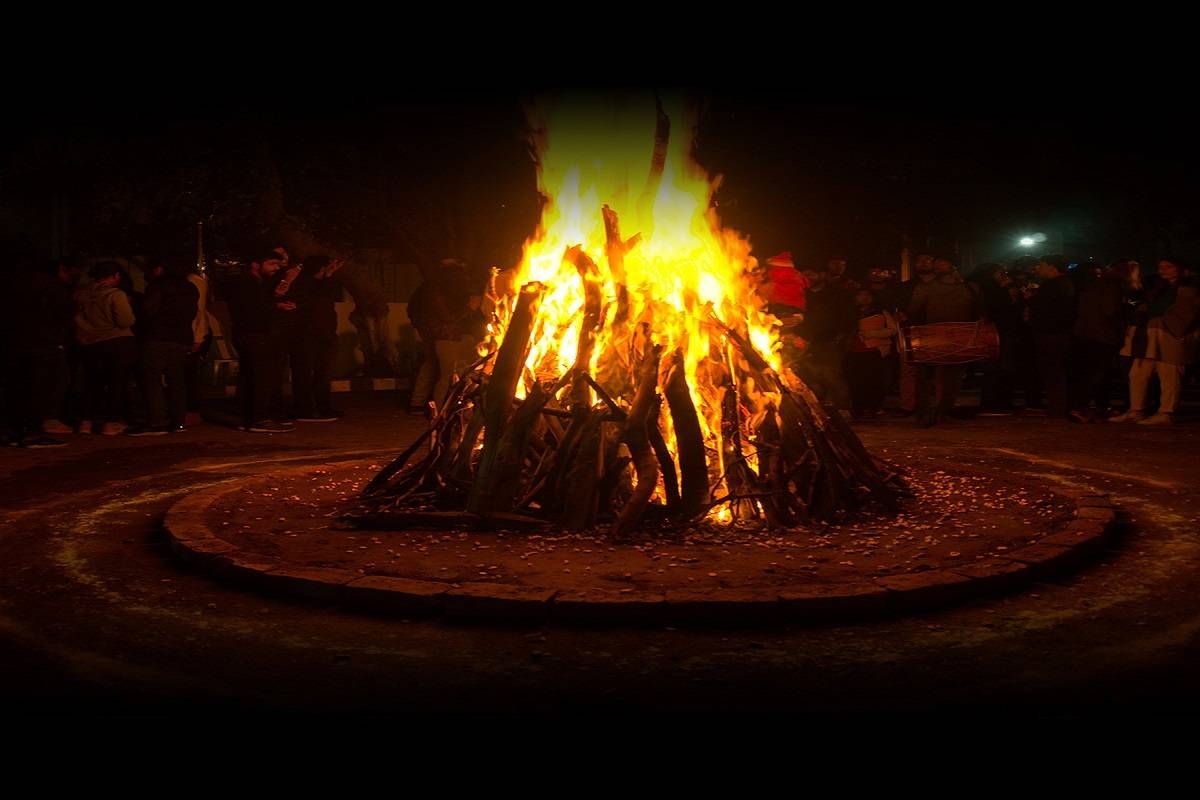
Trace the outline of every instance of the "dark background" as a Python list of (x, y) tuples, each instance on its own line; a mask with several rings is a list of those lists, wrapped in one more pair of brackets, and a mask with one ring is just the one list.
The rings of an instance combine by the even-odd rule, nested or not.
[[(196, 98), (89, 95), (48, 106), (29, 106), (5, 132), (0, 169), (0, 238), (6, 267), (21, 260), (79, 253), (94, 255), (193, 254), (196, 219), (206, 220), (209, 252), (235, 255), (271, 232), (285, 216), (309, 230), (322, 243), (345, 251), (375, 247), (422, 268), (450, 255), (478, 266), (514, 263), (538, 219), (539, 207), (522, 106), (540, 90), (390, 91), (306, 95), (293, 86), (290, 94)], [(920, 90), (899, 96), (812, 95), (781, 89), (751, 91), (744, 85), (683, 88), (702, 108), (696, 151), (699, 162), (725, 179), (716, 199), (724, 222), (750, 236), (760, 259), (788, 248), (799, 263), (819, 263), (836, 254), (850, 258), (852, 272), (898, 265), (901, 247), (953, 254), (965, 265), (1020, 256), (1019, 237), (1041, 232), (1047, 239), (1031, 252), (1062, 251), (1075, 260), (1131, 255), (1145, 261), (1169, 252), (1189, 260), (1200, 256), (1200, 163), (1190, 117), (1155, 94), (1101, 104), (1097, 95), (1024, 102), (1020, 92), (987, 91), (936, 101)]]

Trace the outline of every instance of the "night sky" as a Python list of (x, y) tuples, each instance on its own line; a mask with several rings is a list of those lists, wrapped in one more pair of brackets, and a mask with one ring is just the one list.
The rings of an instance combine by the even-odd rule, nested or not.
[[(339, 247), (392, 248), (413, 263), (454, 255), (478, 262), (511, 263), (539, 215), (534, 170), (524, 138), (523, 104), (538, 90), (357, 94), (275, 104), (240, 100), (157, 103), (153, 108), (126, 97), (31, 111), (26, 125), (7, 132), (0, 192), (0, 237), (9, 253), (48, 255), (53, 247), (96, 254), (183, 251), (191, 246), (191, 221), (208, 218), (215, 248), (233, 251), (259, 234), (264, 189), (275, 175), (286, 212), (302, 219), (321, 239)], [(740, 91), (723, 86), (685, 89), (703, 108), (695, 155), (713, 173), (725, 176), (717, 201), (725, 223), (749, 235), (760, 258), (788, 248), (800, 263), (820, 263), (832, 255), (847, 255), (854, 271), (897, 264), (901, 246), (955, 254), (966, 263), (1017, 257), (1016, 238), (1039, 231), (1071, 258), (1105, 260), (1127, 254), (1146, 260), (1167, 252), (1200, 257), (1200, 159), (1188, 119), (1151, 99), (1117, 109), (1066, 100), (1023, 107), (1018, 97), (991, 95), (958, 103), (899, 97), (835, 98), (781, 91)]]

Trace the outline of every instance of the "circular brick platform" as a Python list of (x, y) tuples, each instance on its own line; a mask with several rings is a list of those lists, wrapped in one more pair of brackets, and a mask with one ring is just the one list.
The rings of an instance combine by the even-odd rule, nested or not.
[(214, 527), (211, 510), (230, 497), (290, 476), (327, 474), (312, 465), (216, 485), (182, 499), (168, 512), (165, 523), (173, 552), (189, 563), (242, 587), (406, 618), (433, 617), (535, 623), (554, 622), (629, 625), (682, 624), (748, 626), (847, 621), (908, 613), (1009, 591), (1075, 570), (1105, 545), (1116, 528), (1116, 511), (1105, 495), (1054, 493), (1069, 504), (1070, 519), (1026, 546), (1006, 550), (1003, 557), (916, 572), (877, 576), (846, 574), (835, 583), (798, 579), (791, 583), (756, 586), (754, 576), (741, 576), (740, 585), (694, 587), (671, 585), (661, 589), (592, 587), (579, 578), (534, 584), (483, 579), (421, 579), (300, 563), (248, 550), (223, 530), (228, 521)]

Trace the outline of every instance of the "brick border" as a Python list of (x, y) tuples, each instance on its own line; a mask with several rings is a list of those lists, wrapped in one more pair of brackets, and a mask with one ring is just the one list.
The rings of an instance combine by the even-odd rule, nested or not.
[[(716, 626), (758, 627), (792, 623), (845, 622), (907, 614), (1017, 590), (1036, 582), (1069, 574), (1097, 556), (1117, 534), (1118, 512), (1106, 494), (1059, 492), (1075, 502), (1075, 519), (1062, 529), (987, 565), (976, 564), (868, 579), (840, 585), (801, 584), (785, 589), (758, 592), (742, 589), (709, 592), (678, 590), (662, 592), (614, 591), (602, 589), (561, 591), (551, 587), (527, 587), (479, 582), (455, 584), (358, 573), (340, 569), (305, 567), (242, 551), (214, 533), (204, 520), (208, 507), (226, 494), (241, 490), (243, 477), (186, 496), (168, 510), (164, 522), (172, 553), (186, 563), (230, 584), (272, 594), (298, 597), (357, 610), (400, 617), (543, 624), (659, 625), (670, 623)], [(304, 473), (316, 467), (307, 464), (284, 472)]]

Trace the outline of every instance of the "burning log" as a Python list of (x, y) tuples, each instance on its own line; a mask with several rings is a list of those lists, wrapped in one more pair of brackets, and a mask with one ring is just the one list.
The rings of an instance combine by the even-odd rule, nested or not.
[[(439, 433), (447, 428), (451, 420), (462, 413), (468, 391), (473, 382), (469, 375), (460, 379), (451, 389), (446, 402), (430, 423), (429, 427), (407, 448), (370, 481), (364, 491), (368, 497), (387, 490), (398, 494), (396, 483), (401, 482), (415, 486), (420, 485), (432, 466), (438, 462), (446, 445), (445, 440)], [(426, 456), (415, 465), (405, 469), (408, 462), (427, 440), (432, 440), (432, 446)]]
[(651, 445), (648, 430), (651, 412), (656, 406), (655, 388), (657, 381), (661, 347), (654, 344), (645, 354), (640, 372), (638, 386), (623, 432), (623, 438), (633, 459), (637, 480), (633, 494), (621, 511), (613, 528), (614, 536), (625, 537), (639, 521), (657, 485), (659, 473), (658, 462)]
[(625, 241), (621, 237), (618, 214), (605, 204), (602, 210), (606, 236), (605, 250), (609, 268), (617, 288), (617, 307), (613, 322), (615, 326), (620, 326), (627, 321), (629, 314), (629, 298), (624, 256), (640, 241), (641, 235), (637, 234)]
[(601, 325), (602, 311), (602, 295), (598, 272), (595, 263), (582, 250), (578, 245), (566, 250), (564, 258), (575, 266), (583, 283), (585, 300), (583, 317), (581, 322), (578, 347), (574, 367), (574, 377), (571, 393), (571, 400), (574, 405), (590, 405), (589, 385), (587, 377), (595, 347), (596, 335)]
[(821, 518), (850, 504), (849, 492), (855, 484), (864, 487), (874, 499), (888, 506), (894, 506), (897, 491), (904, 487), (897, 479), (884, 476), (879, 465), (865, 450), (854, 434), (835, 413), (826, 414), (815, 396), (802, 382), (797, 382), (798, 398), (744, 337), (710, 313), (708, 322), (721, 331), (743, 356), (748, 371), (765, 388), (780, 395), (780, 419), (785, 428), (800, 429), (809, 449), (815, 453), (816, 464), (807, 488), (806, 517)]
[(507, 289), (487, 292), (498, 308), (488, 346), (492, 361), (475, 364), (456, 384), (424, 433), (371, 481), (364, 494), (365, 512), (446, 525), (501, 519), (581, 530), (609, 524), (613, 537), (629, 537), (650, 518), (666, 518), (678, 526), (707, 521), (784, 527), (824, 520), (871, 499), (890, 505), (904, 486), (871, 457), (838, 413), (825, 410), (801, 380), (771, 367), (765, 349), (778, 343), (777, 320), (766, 313), (747, 272), (752, 263), (748, 241), (718, 226), (711, 201), (716, 184), (688, 167), (661, 100), (656, 98), (656, 126), (647, 182), (622, 221), (641, 233), (624, 239), (617, 212), (607, 204), (596, 208), (604, 227), (579, 223), (577, 201), (629, 197), (628, 170), (620, 170), (614, 183), (594, 173), (595, 158), (549, 166), (539, 176), (561, 176), (564, 202), (548, 204), (543, 228), (530, 241)]
[(503, 341), (498, 349), (493, 371), (483, 396), (484, 443), (479, 465), (467, 504), (468, 511), (477, 512), (490, 509), (492, 500), (486, 493), (493, 486), (491, 474), (496, 465), (497, 451), (502, 438), (504, 425), (511, 410), (518, 382), (522, 374), (542, 289), (541, 285), (533, 283), (523, 287), (517, 299), (517, 303)]
[(774, 406), (769, 403), (761, 421), (756, 428), (756, 435), (759, 452), (759, 485), (765, 489), (768, 495), (761, 501), (764, 513), (772, 527), (790, 527), (795, 521), (790, 509), (787, 484), (783, 474), (783, 456), (780, 433)]
[(485, 473), (481, 469), (475, 485), (478, 489), (477, 505), (472, 510), (477, 512), (510, 511), (514, 508), (522, 477), (522, 467), (529, 445), (531, 429), (545, 405), (565, 382), (565, 379), (548, 391), (538, 383), (509, 420), (500, 437), (491, 469)]
[(661, 395), (656, 395), (654, 405), (648, 427), (649, 440), (654, 452), (662, 476), (668, 509), (674, 513), (678, 513), (681, 504), (681, 500), (678, 477), (674, 461), (660, 428), (660, 415), (663, 399)]
[(682, 351), (676, 350), (671, 357), (671, 363), (664, 384), (664, 393), (669, 409), (675, 436), (681, 476), (681, 492), (679, 515), (684, 519), (694, 518), (708, 499), (709, 493), (707, 460), (703, 435), (698, 416), (687, 381)]
[(594, 410), (589, 411), (580, 430), (578, 447), (574, 453), (563, 481), (564, 510), (561, 519), (563, 526), (569, 530), (576, 531), (586, 530), (594, 526), (598, 509), (598, 486), (604, 470), (603, 454), (604, 450), (601, 432), (603, 416)]

